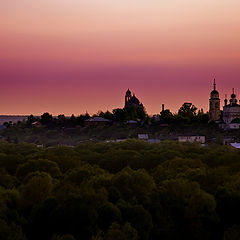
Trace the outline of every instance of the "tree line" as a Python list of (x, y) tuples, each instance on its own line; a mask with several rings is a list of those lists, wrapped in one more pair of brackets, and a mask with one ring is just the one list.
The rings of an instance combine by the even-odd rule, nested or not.
[(101, 240), (164, 239), (168, 240), (183, 239), (218, 239), (231, 240), (240, 239), (240, 151), (226, 146), (215, 145), (207, 148), (197, 144), (182, 143), (167, 141), (155, 144), (134, 140), (130, 140), (120, 143), (89, 143), (81, 144), (76, 147), (62, 147), (40, 148), (33, 144), (0, 142), (0, 239), (7, 240), (13, 239), (20, 240), (69, 240), (80, 239)]
[(101, 117), (110, 120), (114, 122), (125, 122), (129, 120), (133, 120), (141, 122), (141, 124), (150, 124), (165, 123), (169, 124), (174, 123), (192, 123), (196, 122), (203, 123), (208, 123), (209, 119), (208, 113), (204, 113), (202, 109), (198, 110), (193, 104), (189, 103), (184, 103), (180, 108), (176, 114), (171, 113), (171, 111), (167, 109), (160, 112), (158, 120), (149, 117), (147, 113), (145, 108), (141, 106), (137, 107), (133, 106), (122, 108), (113, 109), (113, 112), (108, 111), (104, 112), (100, 110), (98, 113), (91, 116), (88, 113), (77, 116), (72, 115), (71, 117), (67, 117), (63, 114), (61, 114), (56, 117), (54, 117), (50, 114), (46, 112), (39, 117), (31, 115), (28, 118), (26, 124), (30, 125), (35, 122), (39, 121), (43, 125), (51, 127), (55, 127), (62, 126), (72, 127), (78, 125), (84, 125), (84, 121), (89, 119), (92, 117)]

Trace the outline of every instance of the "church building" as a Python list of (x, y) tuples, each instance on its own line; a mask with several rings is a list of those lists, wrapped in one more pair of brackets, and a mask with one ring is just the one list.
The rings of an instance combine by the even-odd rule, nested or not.
[(226, 95), (225, 97), (223, 111), (223, 120), (226, 124), (237, 123), (240, 119), (240, 101), (237, 100), (236, 95), (233, 88), (233, 93), (231, 94), (231, 98), (228, 103), (228, 100)]
[[(233, 92), (231, 95), (231, 99), (228, 101), (226, 94), (224, 102), (222, 119), (220, 119), (221, 117), (220, 102), (219, 93), (216, 89), (216, 83), (214, 78), (214, 88), (210, 95), (209, 104), (209, 115), (210, 121), (217, 121), (222, 122), (221, 125), (222, 127), (224, 124), (224, 128), (236, 128), (235, 124), (240, 124), (240, 101), (238, 101), (235, 93), (233, 88)], [(240, 127), (239, 125), (238, 128)]]
[(136, 107), (143, 107), (143, 105), (135, 95), (134, 92), (132, 96), (130, 89), (129, 91), (129, 89), (126, 91), (125, 98), (125, 107), (135, 106)]

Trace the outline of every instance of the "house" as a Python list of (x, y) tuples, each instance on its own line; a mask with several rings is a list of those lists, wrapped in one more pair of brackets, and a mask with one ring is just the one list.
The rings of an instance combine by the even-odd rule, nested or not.
[(137, 121), (133, 120), (129, 120), (128, 119), (127, 124), (131, 126), (136, 126), (137, 125)]
[(143, 140), (147, 141), (149, 139), (148, 134), (138, 134), (138, 138), (139, 140)]
[(181, 136), (178, 136), (178, 141), (181, 142), (191, 142), (189, 143), (197, 142), (202, 143), (202, 144), (206, 142), (206, 140), (205, 136), (191, 135), (188, 136), (188, 135), (183, 136), (185, 135)]
[(114, 141), (118, 143), (123, 142), (129, 140), (127, 139), (117, 139)]
[(228, 124), (221, 122), (220, 124), (219, 122), (219, 127), (220, 129), (229, 130), (230, 129), (231, 130), (240, 129), (240, 123), (236, 123), (232, 122)]
[(238, 123), (231, 123), (228, 125), (229, 129), (239, 129), (240, 128), (240, 124)]
[(87, 126), (91, 126), (104, 125), (109, 124), (111, 121), (107, 119), (100, 117), (94, 117), (89, 119), (88, 119), (84, 121), (84, 125)]
[(240, 143), (235, 143), (237, 142), (233, 143), (230, 143), (231, 146), (235, 148), (240, 149)]
[(43, 148), (44, 147), (43, 144), (39, 144), (38, 143), (37, 148)]
[(42, 126), (41, 122), (37, 121), (34, 122), (30, 125), (37, 127), (41, 127)]

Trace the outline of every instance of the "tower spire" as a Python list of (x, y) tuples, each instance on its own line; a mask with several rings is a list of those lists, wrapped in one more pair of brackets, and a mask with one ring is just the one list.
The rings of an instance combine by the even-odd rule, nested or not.
[(234, 88), (233, 89), (232, 88), (233, 94), (235, 94), (234, 90), (235, 92)]
[(209, 104), (209, 113), (210, 121), (215, 121), (219, 120), (220, 116), (220, 100), (218, 91), (216, 89), (216, 79), (214, 78), (213, 84), (213, 88), (214, 88), (210, 95)]
[(228, 103), (227, 97), (227, 94), (225, 94), (225, 100), (224, 101), (226, 107)]

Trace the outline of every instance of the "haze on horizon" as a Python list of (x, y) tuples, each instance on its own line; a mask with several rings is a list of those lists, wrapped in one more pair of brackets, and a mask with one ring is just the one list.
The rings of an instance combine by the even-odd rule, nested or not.
[(240, 44), (240, 2), (236, 0), (204, 0), (200, 1), (180, 0), (123, 0), (119, 1), (105, 0), (43, 0), (39, 1), (25, 0), (2, 0), (0, 6), (0, 114), (40, 114), (47, 111), (55, 115), (62, 113), (66, 114), (95, 113), (99, 110), (110, 110), (123, 106), (125, 92), (129, 87), (143, 103), (149, 114), (160, 113), (162, 102), (175, 113), (183, 102), (191, 102), (199, 108), (208, 109), (209, 92), (211, 91), (213, 78), (217, 78), (217, 86), (223, 103), (224, 94), (230, 94), (233, 86), (239, 98), (240, 92)]

